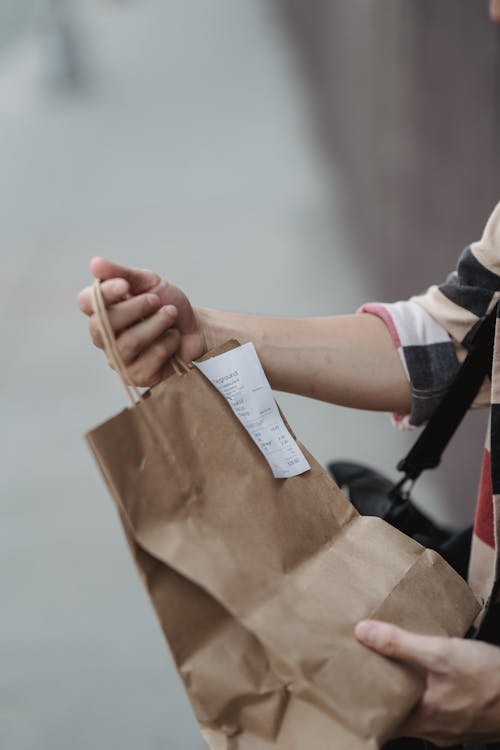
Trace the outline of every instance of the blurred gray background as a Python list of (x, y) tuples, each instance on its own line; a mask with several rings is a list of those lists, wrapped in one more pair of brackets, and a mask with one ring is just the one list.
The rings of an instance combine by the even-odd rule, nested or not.
[[(203, 744), (148, 601), (129, 558), (113, 506), (83, 440), (83, 433), (124, 406), (121, 387), (89, 340), (75, 301), (77, 291), (89, 282), (88, 259), (96, 253), (159, 271), (180, 285), (200, 304), (228, 309), (284, 315), (351, 313), (365, 300), (403, 297), (442, 277), (455, 262), (461, 247), (477, 237), (499, 194), (498, 34), (488, 21), (486, 0), (317, 0), (215, 0), (0, 0), (0, 320), (2, 347), (3, 412), (0, 526), (0, 746), (4, 750), (110, 750), (203, 749)], [(353, 412), (282, 394), (278, 399), (298, 435), (323, 463), (334, 457), (355, 457), (390, 470), (413, 438), (394, 431), (385, 415)], [(421, 482), (417, 495), (440, 519), (459, 525), (471, 518), (485, 415), (475, 415), (440, 472)], [(460, 451), (477, 443), (477, 461), (460, 462)]]

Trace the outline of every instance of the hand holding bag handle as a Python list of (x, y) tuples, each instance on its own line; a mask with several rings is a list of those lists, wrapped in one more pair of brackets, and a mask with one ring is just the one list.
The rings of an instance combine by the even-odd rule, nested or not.
[[(118, 374), (127, 394), (132, 406), (136, 405), (144, 399), (143, 395), (136, 385), (130, 382), (126, 372), (126, 367), (119, 351), (114, 333), (110, 323), (103, 297), (101, 287), (101, 282), (97, 279), (92, 288), (92, 304), (93, 310), (99, 325), (104, 344), (104, 350), (109, 361)], [(189, 371), (189, 367), (178, 355), (174, 355), (171, 361), (173, 368), (177, 375), (181, 374)]]

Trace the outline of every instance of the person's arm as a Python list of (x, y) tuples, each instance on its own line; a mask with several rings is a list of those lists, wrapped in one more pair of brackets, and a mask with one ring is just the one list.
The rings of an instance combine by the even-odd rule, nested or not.
[(273, 389), (302, 395), (344, 406), (364, 409), (407, 412), (410, 407), (410, 386), (399, 356), (386, 326), (382, 320), (371, 315), (350, 315), (303, 318), (283, 318), (236, 314), (197, 308), (198, 313), (209, 349), (233, 337), (244, 343), (249, 340), (254, 343)]
[[(151, 272), (121, 266), (97, 257), (91, 263), (92, 274), (103, 281), (102, 289), (119, 347), (131, 380), (138, 385), (148, 386), (158, 382), (165, 365), (176, 352), (187, 361), (198, 358), (207, 351), (231, 338), (254, 343), (273, 388), (312, 397), (344, 406), (406, 413), (410, 407), (410, 386), (398, 353), (384, 322), (373, 315), (354, 315), (296, 319), (236, 314), (202, 308), (193, 308), (183, 292)], [(92, 313), (90, 287), (79, 293), (78, 301), (82, 311), (90, 317), (90, 329), (94, 343), (102, 349), (102, 342), (96, 320)]]

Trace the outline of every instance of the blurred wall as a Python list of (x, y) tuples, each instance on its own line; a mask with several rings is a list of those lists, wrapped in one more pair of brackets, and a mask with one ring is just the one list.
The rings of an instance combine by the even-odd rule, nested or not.
[[(319, 0), (313, 4), (296, 0), (276, 0), (295, 42), (299, 60), (308, 80), (323, 145), (337, 179), (339, 166), (346, 189), (345, 209), (357, 240), (358, 253), (373, 275), (381, 299), (402, 299), (442, 279), (454, 266), (461, 248), (479, 237), (488, 214), (500, 197), (500, 32), (489, 20), (487, 0)], [(459, 433), (446, 459), (448, 468), (444, 478), (452, 505), (458, 496), (467, 505), (474, 498), (483, 439), (484, 414), (468, 417), (468, 427)], [(474, 462), (470, 462), (471, 444), (475, 446)]]

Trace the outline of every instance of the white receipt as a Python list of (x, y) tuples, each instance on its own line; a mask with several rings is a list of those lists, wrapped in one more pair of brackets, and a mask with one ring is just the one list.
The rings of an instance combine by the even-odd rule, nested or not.
[(236, 416), (252, 438), (268, 462), (275, 478), (285, 478), (295, 476), (303, 473), (311, 468), (309, 464), (285, 425), (277, 407), (272, 391), (253, 344), (248, 343), (205, 361), (194, 363), (228, 402)]

